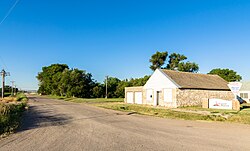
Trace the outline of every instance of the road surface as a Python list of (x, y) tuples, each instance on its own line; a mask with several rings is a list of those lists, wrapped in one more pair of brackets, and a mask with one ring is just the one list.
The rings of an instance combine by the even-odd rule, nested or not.
[(167, 151), (183, 150), (187, 151), (192, 150), (213, 151), (229, 151), (231, 150), (250, 151), (250, 126), (246, 125), (211, 122), (172, 120), (138, 115), (103, 109), (87, 105), (48, 99), (37, 97), (30, 97), (30, 109), (25, 113), (22, 126), (18, 132), (0, 140), (0, 151), (45, 151), (49, 150), (56, 151), (73, 151), (88, 150), (99, 151), (103, 150), (112, 151), (131, 151), (135, 150), (142, 151), (158, 151), (162, 150)]

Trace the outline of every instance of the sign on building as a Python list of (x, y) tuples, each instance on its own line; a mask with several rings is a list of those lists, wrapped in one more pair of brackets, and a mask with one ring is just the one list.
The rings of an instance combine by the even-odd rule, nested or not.
[(209, 108), (216, 109), (232, 109), (232, 101), (230, 101), (219, 99), (209, 99)]
[(230, 82), (228, 85), (228, 86), (235, 96), (237, 96), (241, 88), (242, 84), (243, 83), (237, 82)]

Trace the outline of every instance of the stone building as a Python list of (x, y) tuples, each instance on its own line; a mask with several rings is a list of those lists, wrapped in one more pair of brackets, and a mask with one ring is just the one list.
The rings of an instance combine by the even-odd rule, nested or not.
[(202, 100), (216, 99), (220, 99), (224, 100), (233, 101), (235, 97), (229, 88), (226, 81), (220, 77), (216, 75), (199, 74), (193, 73), (182, 72), (170, 70), (161, 69), (157, 69), (152, 75), (145, 85), (141, 87), (125, 87), (125, 103), (145, 104), (157, 106), (163, 106), (167, 107), (174, 108), (181, 106), (191, 106), (202, 105)]

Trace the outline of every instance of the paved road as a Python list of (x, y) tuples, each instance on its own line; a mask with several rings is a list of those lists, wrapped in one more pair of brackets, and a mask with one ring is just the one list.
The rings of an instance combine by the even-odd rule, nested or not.
[(122, 150), (126, 151), (139, 150), (158, 150), (170, 151), (179, 150), (193, 150), (212, 151), (235, 150), (250, 151), (250, 125), (230, 124), (211, 122), (201, 122), (177, 120), (171, 120), (138, 115), (121, 112), (102, 109), (86, 105), (47, 99), (36, 97), (30, 97), (30, 109), (25, 114), (23, 124), (20, 130), (16, 133), (6, 138), (0, 139), (0, 150), (3, 151), (34, 151), (52, 150), (61, 151), (84, 150), (93, 150), (97, 151), (104, 150)]

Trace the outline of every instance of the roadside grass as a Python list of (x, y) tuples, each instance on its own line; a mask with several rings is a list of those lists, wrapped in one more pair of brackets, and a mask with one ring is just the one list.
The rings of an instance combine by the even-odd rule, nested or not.
[(229, 122), (246, 124), (250, 124), (250, 104), (242, 104), (241, 107), (241, 111), (229, 110), (209, 109), (205, 109), (200, 106), (182, 107), (175, 109), (170, 109), (162, 107), (155, 107), (147, 105), (143, 105), (129, 104), (123, 103), (125, 99), (121, 98), (111, 98), (107, 99), (103, 98), (90, 99), (82, 98), (69, 98), (57, 96), (45, 96), (45, 97), (53, 99), (61, 99), (61, 100), (73, 102), (78, 103), (85, 103), (93, 105), (99, 107), (107, 109), (117, 110), (119, 111), (130, 112), (127, 114), (138, 114), (158, 117), (162, 118), (175, 119), (205, 121), (214, 121)]
[(71, 102), (80, 103), (86, 103), (90, 104), (99, 103), (103, 103), (118, 102), (124, 102), (124, 98), (111, 98), (105, 99), (107, 98), (75, 98), (73, 97), (69, 98), (62, 96), (46, 95), (44, 97), (52, 99), (57, 99)]
[[(200, 107), (190, 107), (178, 108), (178, 110), (172, 109), (168, 109), (143, 105), (130, 104), (120, 103), (107, 103), (103, 104), (95, 104), (95, 106), (101, 107), (103, 108), (122, 111), (135, 113), (138, 114), (146, 115), (164, 118), (173, 119), (192, 120), (213, 121), (231, 122), (235, 123), (250, 124), (250, 108), (244, 109), (240, 111), (228, 110), (220, 110), (208, 109), (204, 109)], [(206, 111), (210, 113), (211, 114), (204, 114), (198, 113), (201, 111)], [(187, 110), (193, 111), (197, 111), (197, 113), (195, 112), (187, 112)]]
[(2, 136), (6, 134), (8, 134), (12, 132), (16, 129), (17, 129), (20, 124), (22, 114), (25, 109), (27, 105), (28, 98), (23, 94), (19, 93), (15, 99), (11, 98), (7, 98), (7, 99), (11, 99), (14, 101), (4, 102), (0, 101), (0, 135)]
[(122, 102), (125, 100), (122, 98), (107, 98), (109, 99), (101, 98), (96, 98), (92, 99), (82, 98), (67, 98), (63, 100), (77, 103), (87, 103), (89, 104), (94, 103), (92, 104), (99, 103), (105, 103), (118, 102)]

